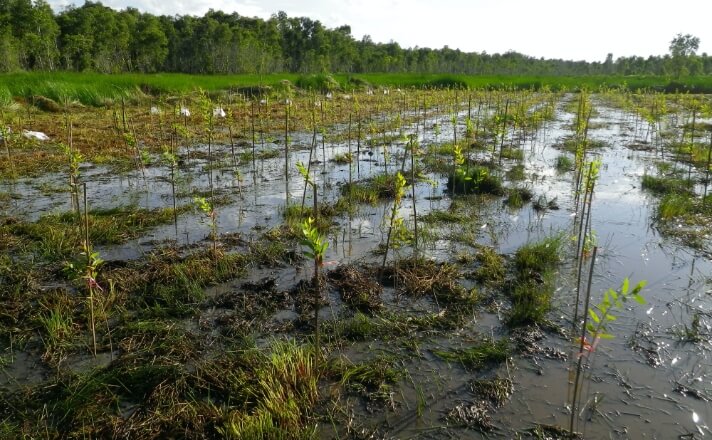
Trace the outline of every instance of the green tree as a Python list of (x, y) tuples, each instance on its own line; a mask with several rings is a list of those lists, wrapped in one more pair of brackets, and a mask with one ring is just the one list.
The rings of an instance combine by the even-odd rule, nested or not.
[(135, 30), (131, 44), (131, 52), (134, 66), (141, 72), (154, 72), (160, 70), (168, 53), (168, 40), (163, 30), (159, 21), (156, 17), (149, 14), (142, 14), (137, 21)]
[(700, 42), (700, 38), (687, 34), (683, 35), (679, 33), (671, 40), (669, 49), (672, 59), (672, 68), (674, 75), (678, 78), (689, 73), (690, 62), (699, 47)]

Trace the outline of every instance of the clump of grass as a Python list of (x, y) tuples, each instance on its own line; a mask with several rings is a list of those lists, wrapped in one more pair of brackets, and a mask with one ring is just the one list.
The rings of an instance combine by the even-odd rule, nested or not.
[(57, 113), (61, 111), (61, 107), (54, 100), (41, 95), (37, 95), (32, 97), (32, 102), (34, 106), (41, 110), (45, 112), (53, 113)]
[[(572, 138), (567, 139), (560, 145), (563, 149), (572, 153), (575, 153), (580, 146), (580, 140), (576, 138), (572, 137)], [(598, 139), (587, 139), (585, 142), (585, 150), (605, 148), (609, 145), (606, 141)]]
[(403, 293), (414, 296), (432, 295), (437, 301), (454, 302), (471, 302), (477, 300), (476, 292), (467, 290), (456, 281), (462, 276), (457, 267), (449, 263), (439, 263), (432, 260), (420, 257), (412, 257), (398, 260), (383, 270), (384, 283), (395, 286)]
[(533, 193), (530, 188), (524, 187), (516, 187), (507, 189), (508, 196), (504, 202), (508, 207), (513, 208), (520, 208), (526, 203), (530, 201), (533, 197)]
[(514, 148), (503, 148), (501, 151), (501, 157), (505, 159), (520, 161), (524, 159), (524, 153), (522, 149)]
[[(277, 158), (281, 156), (282, 152), (277, 149), (264, 149), (266, 150), (257, 151), (254, 156), (254, 160), (265, 160)], [(253, 153), (250, 151), (242, 151), (238, 156), (240, 163), (247, 163), (253, 161)]]
[(655, 214), (659, 220), (669, 220), (673, 218), (685, 216), (695, 211), (695, 205), (692, 198), (689, 194), (684, 194), (668, 193), (661, 199)]
[(351, 153), (339, 153), (334, 156), (332, 160), (336, 163), (339, 164), (349, 164), (353, 162), (353, 158)]
[(402, 377), (404, 373), (402, 369), (396, 367), (396, 360), (388, 356), (378, 356), (373, 359), (358, 363), (354, 363), (343, 357), (331, 361), (328, 367), (332, 375), (339, 379), (342, 385), (346, 386), (353, 391), (359, 392), (367, 395), (375, 393), (383, 395), (390, 393), (390, 385), (395, 384)]
[(295, 248), (299, 234), (298, 223), (293, 223), (288, 225), (284, 225), (270, 229), (264, 233), (261, 240), (250, 241), (248, 245), (249, 255), (249, 261), (260, 266), (275, 267), (283, 263), (291, 264), (302, 259), (302, 255), (294, 250)]
[(351, 319), (342, 322), (339, 330), (342, 336), (349, 340), (356, 341), (364, 341), (379, 334), (379, 326), (377, 326), (373, 319), (361, 312), (357, 312)]
[(490, 414), (488, 405), (483, 401), (477, 401), (473, 402), (464, 402), (460, 403), (450, 410), (445, 417), (449, 424), (466, 428), (478, 430), (484, 432), (488, 432), (494, 429)]
[(512, 300), (512, 308), (509, 314), (508, 323), (512, 326), (535, 324), (544, 322), (547, 314), (551, 308), (551, 301), (553, 290), (554, 271), (561, 259), (561, 247), (563, 239), (561, 235), (546, 238), (540, 242), (524, 245), (515, 253), (514, 262), (516, 273), (516, 279), (511, 288), (510, 293)]
[[(174, 219), (173, 208), (161, 208), (152, 210), (132, 208), (113, 208), (115, 209), (91, 210), (89, 216), (89, 225), (90, 241), (97, 245), (119, 244), (142, 235), (149, 229), (159, 225), (172, 223)], [(77, 226), (76, 216), (72, 211), (61, 214), (52, 214), (41, 217), (38, 221), (31, 223), (25, 223), (19, 222), (7, 225), (7, 229), (11, 234), (29, 241), (40, 255), (49, 259), (61, 259), (70, 256), (76, 249), (82, 238), (81, 233)], [(192, 210), (192, 206), (187, 205), (177, 208), (178, 214)]]
[(465, 216), (451, 211), (439, 210), (432, 210), (425, 214), (418, 217), (419, 220), (425, 223), (433, 224), (452, 223), (462, 223), (466, 221)]
[(74, 332), (71, 312), (63, 310), (62, 307), (56, 306), (39, 317), (39, 322), (41, 327), (44, 331), (45, 336), (44, 340), (47, 351), (51, 351), (58, 350), (69, 344), (69, 339), (73, 336)]
[(544, 239), (538, 242), (527, 244), (521, 247), (516, 251), (514, 261), (516, 269), (519, 273), (532, 272), (544, 272), (555, 268), (561, 260), (561, 250), (563, 238), (562, 235), (555, 235)]
[(553, 272), (546, 272), (543, 274), (536, 274), (528, 278), (523, 278), (516, 281), (510, 293), (513, 305), (508, 317), (508, 324), (511, 326), (517, 326), (541, 323), (545, 322), (547, 314), (551, 309), (551, 301), (553, 293)]
[(259, 366), (255, 373), (257, 380), (251, 391), (255, 405), (251, 410), (233, 410), (228, 413), (225, 425), (220, 431), (228, 438), (302, 438), (314, 429), (308, 425), (309, 417), (318, 399), (318, 383), (320, 376), (314, 351), (304, 346), (300, 346), (292, 341), (277, 341), (272, 344), (271, 351), (266, 363)]
[(200, 301), (204, 298), (203, 288), (210, 284), (242, 276), (248, 263), (248, 256), (243, 254), (214, 252), (210, 249), (202, 249), (183, 256), (176, 249), (164, 248), (150, 254), (147, 260), (131, 262), (122, 267), (102, 271), (102, 282), (110, 279), (114, 281), (119, 292), (126, 297), (127, 305), (143, 311), (152, 316), (183, 316), (194, 314)]
[(675, 177), (658, 177), (646, 174), (642, 177), (642, 181), (641, 185), (643, 189), (650, 191), (655, 194), (663, 195), (664, 194), (679, 193), (690, 194), (692, 185), (691, 181)]
[(525, 166), (522, 164), (516, 164), (509, 169), (506, 174), (507, 179), (511, 181), (521, 181), (526, 178), (525, 171)]
[(475, 258), (479, 265), (475, 270), (473, 275), (476, 280), (484, 284), (493, 286), (501, 284), (504, 280), (506, 272), (505, 262), (503, 257), (490, 247), (484, 247), (480, 249)]
[(352, 183), (348, 183), (342, 186), (342, 194), (349, 197), (354, 201), (360, 203), (365, 203), (374, 204), (381, 200), (385, 200), (394, 199), (396, 192), (396, 176), (393, 174), (381, 174), (364, 181)]
[(563, 155), (557, 155), (555, 165), (556, 170), (560, 173), (564, 173), (568, 172), (572, 170), (574, 165), (572, 160), (569, 156), (561, 154)]
[(502, 182), (500, 178), (492, 173), (490, 169), (481, 165), (473, 165), (463, 173), (458, 173), (448, 178), (447, 186), (448, 190), (457, 194), (488, 194), (500, 196), (504, 194), (504, 190)]
[(332, 75), (326, 74), (315, 74), (311, 75), (298, 77), (295, 82), (296, 86), (302, 89), (323, 92), (328, 92), (341, 89), (341, 85), (339, 83)]
[(444, 360), (451, 362), (460, 362), (466, 369), (477, 370), (491, 364), (499, 363), (505, 361), (511, 352), (510, 341), (506, 338), (497, 340), (486, 339), (468, 348), (448, 351), (434, 350), (433, 353)]
[(514, 389), (512, 379), (504, 378), (494, 377), (496, 378), (474, 380), (469, 383), (471, 391), (477, 395), (477, 396), (487, 400), (496, 408), (503, 406), (512, 394)]
[(343, 301), (350, 306), (362, 311), (370, 311), (378, 309), (382, 306), (382, 302), (380, 298), (382, 291), (382, 286), (364, 270), (352, 265), (341, 265), (328, 273), (328, 277), (331, 283), (335, 285), (340, 291)]

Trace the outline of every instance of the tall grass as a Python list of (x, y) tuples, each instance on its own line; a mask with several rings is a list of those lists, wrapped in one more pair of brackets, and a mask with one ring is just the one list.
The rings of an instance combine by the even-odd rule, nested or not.
[(67, 72), (21, 72), (0, 75), (0, 105), (10, 104), (12, 96), (29, 99), (33, 96), (44, 96), (60, 103), (69, 100), (92, 106), (102, 106), (120, 99), (138, 100), (147, 95), (188, 93), (199, 88), (210, 92), (256, 86), (277, 86), (282, 80), (286, 79), (310, 89), (329, 89), (339, 87), (346, 91), (367, 86), (414, 88), (440, 88), (499, 89), (503, 88), (538, 89), (545, 87), (555, 90), (595, 90), (601, 88), (626, 88), (632, 90), (655, 90), (664, 92), (712, 93), (712, 76), (693, 76), (674, 81), (662, 76), (575, 76), (478, 75), (381, 73), (358, 74), (312, 75), (302, 76), (290, 73), (261, 75), (195, 75), (171, 73), (151, 74), (110, 74)]

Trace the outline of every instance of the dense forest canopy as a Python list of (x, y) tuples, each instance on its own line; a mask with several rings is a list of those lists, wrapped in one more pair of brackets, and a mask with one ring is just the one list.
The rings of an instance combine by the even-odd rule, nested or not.
[(515, 52), (501, 54), (467, 53), (456, 49), (402, 48), (397, 42), (375, 43), (367, 35), (359, 40), (352, 36), (350, 26), (344, 25), (331, 30), (318, 21), (303, 17), (289, 17), (281, 11), (267, 20), (210, 10), (203, 16), (157, 16), (130, 8), (118, 11), (89, 0), (81, 7), (71, 6), (56, 14), (44, 0), (0, 0), (0, 71), (8, 72), (17, 70), (123, 72), (237, 73), (310, 73), (327, 72), (354, 73), (383, 72), (526, 75), (654, 74), (654, 75), (712, 74), (712, 56), (697, 55), (689, 40), (679, 41), (687, 44), (685, 51), (671, 43), (669, 56), (621, 57), (614, 60), (610, 53), (603, 62), (593, 62), (535, 58)]

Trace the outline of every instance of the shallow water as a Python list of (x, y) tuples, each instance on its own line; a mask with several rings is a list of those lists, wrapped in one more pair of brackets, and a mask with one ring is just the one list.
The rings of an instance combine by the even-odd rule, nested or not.
[[(617, 288), (625, 277), (649, 282), (643, 293), (648, 304), (624, 309), (610, 328), (617, 338), (600, 343), (585, 388), (586, 397), (603, 396), (590, 420), (579, 425), (588, 438), (675, 438), (684, 434), (711, 435), (712, 409), (706, 401), (679, 392), (681, 385), (712, 396), (712, 371), (709, 341), (698, 343), (681, 342), (677, 335), (699, 313), (709, 335), (712, 265), (708, 257), (659, 235), (651, 219), (656, 202), (639, 188), (642, 175), (653, 168), (656, 151), (637, 151), (627, 148), (634, 134), (633, 118), (598, 101), (590, 137), (608, 144), (592, 153), (603, 161), (593, 200), (592, 223), (599, 247), (593, 279), (593, 301), (598, 302), (604, 289)], [(483, 336), (507, 334), (495, 311), (476, 313), (464, 328), (446, 337), (426, 338), (421, 353), (403, 364), (410, 374), (393, 397), (397, 408), (370, 414), (355, 400), (352, 407), (361, 427), (379, 429), (385, 435), (400, 438), (480, 438), (479, 432), (445, 429), (444, 414), (458, 402), (473, 399), (466, 382), (481, 375), (511, 377), (516, 388), (511, 401), (492, 415), (497, 430), (491, 435), (512, 438), (515, 432), (540, 423), (567, 425), (568, 362), (537, 355), (532, 358), (516, 357), (493, 371), (471, 373), (437, 359), (429, 349), (465, 346)], [(522, 245), (559, 232), (571, 231), (574, 223), (572, 173), (557, 174), (553, 164), (560, 153), (553, 145), (569, 134), (572, 117), (559, 102), (556, 120), (546, 123), (533, 138), (524, 140), (526, 183), (536, 194), (556, 199), (561, 209), (537, 214), (529, 203), (517, 211), (503, 206), (500, 199), (492, 200), (473, 221), (481, 232), (477, 240), (509, 255)], [(240, 164), (241, 182), (229, 165), (212, 171), (215, 192), (229, 196), (229, 203), (218, 208), (218, 231), (254, 238), (258, 232), (281, 224), (285, 200), (284, 157)], [(87, 182), (89, 204), (92, 209), (131, 205), (147, 208), (167, 207), (173, 203), (168, 168), (157, 164), (144, 171), (116, 174), (103, 167), (84, 166), (81, 178)], [(364, 206), (352, 217), (340, 218), (326, 258), (327, 262), (378, 261), (381, 257), (371, 254), (387, 232), (381, 221), (390, 211), (391, 203)], [(330, 162), (335, 155), (356, 149), (356, 141), (319, 146), (312, 159), (322, 201), (336, 201), (344, 182), (366, 178), (384, 172), (382, 149), (363, 146), (357, 167)], [(71, 208), (68, 195), (46, 191), (47, 187), (59, 187), (67, 176), (56, 174), (4, 185), (0, 189), (22, 196), (5, 204), (4, 209), (10, 215), (34, 220), (49, 212), (62, 212)], [(188, 245), (205, 239), (210, 228), (202, 215), (195, 213), (180, 216), (177, 235), (174, 225), (159, 226), (145, 236), (121, 245), (97, 248), (105, 260), (137, 259), (165, 239)], [(556, 307), (551, 320), (568, 328), (572, 313), (575, 290), (575, 262), (564, 262), (557, 282)], [(300, 203), (304, 186), (294, 164), (309, 161), (310, 133), (291, 134), (292, 151), (288, 161), (290, 201)], [(432, 183), (416, 184), (417, 213), (447, 209), (452, 200), (444, 191), (446, 179), (430, 173)], [(177, 174), (179, 192), (209, 188), (208, 161), (190, 158)], [(447, 260), (466, 245), (440, 238), (423, 246), (425, 256)], [(275, 276), (284, 288), (309, 274), (290, 268), (255, 271), (249, 277)], [(30, 368), (24, 378), (19, 369), (37, 361), (19, 356), (5, 371), (18, 382), (31, 383), (39, 380)], [(401, 348), (356, 343), (344, 353), (354, 359)], [(570, 345), (561, 335), (548, 333), (540, 344), (568, 353)], [(452, 139), (449, 118), (437, 118), (425, 123), (427, 129), (437, 120), (441, 127), (440, 142)], [(391, 145), (389, 171), (399, 166), (404, 144)], [(399, 213), (412, 224), (413, 198), (405, 198)], [(421, 146), (436, 141), (432, 130), (417, 129)], [(214, 156), (229, 161), (230, 146), (213, 147)], [(285, 309), (272, 318), (279, 323), (295, 318), (295, 312)], [(209, 288), (208, 296), (236, 287), (241, 281)], [(322, 310), (324, 319), (338, 315), (338, 310), (333, 307)], [(416, 411), (419, 392), (426, 404), (420, 416)], [(283, 139), (278, 138), (269, 148), (282, 148)], [(207, 152), (207, 146), (198, 145), (189, 150)], [(179, 199), (179, 204), (193, 203), (188, 195)], [(464, 111), (457, 125), (464, 131)], [(417, 127), (407, 126), (404, 133), (414, 133)], [(325, 439), (334, 433), (324, 426)], [(178, 152), (187, 156), (188, 148)], [(389, 307), (401, 307), (395, 301)]]

